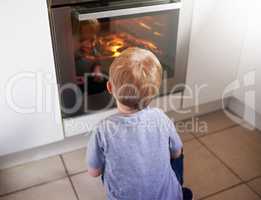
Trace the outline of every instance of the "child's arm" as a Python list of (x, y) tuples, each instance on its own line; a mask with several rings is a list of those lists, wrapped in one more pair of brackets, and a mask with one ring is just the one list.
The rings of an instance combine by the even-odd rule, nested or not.
[(180, 157), (182, 153), (182, 148), (178, 149), (175, 153), (171, 153), (171, 159), (176, 159)]
[(98, 132), (94, 132), (96, 133), (93, 133), (88, 144), (86, 157), (88, 169), (88, 174), (93, 177), (97, 177), (101, 175), (103, 171), (105, 162), (104, 151), (103, 153), (102, 143), (100, 138), (100, 134)]
[(169, 133), (170, 133), (169, 136), (170, 149), (171, 155), (171, 159), (175, 159), (181, 156), (182, 154), (183, 145), (179, 135), (178, 134), (175, 127), (173, 122), (170, 119), (169, 121), (169, 130), (170, 128)]
[(98, 169), (94, 169), (89, 166), (88, 167), (88, 174), (93, 177), (97, 177), (101, 175), (102, 174), (102, 170)]

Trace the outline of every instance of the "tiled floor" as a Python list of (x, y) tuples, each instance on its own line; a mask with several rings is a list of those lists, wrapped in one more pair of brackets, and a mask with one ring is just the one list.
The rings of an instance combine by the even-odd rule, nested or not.
[[(261, 200), (261, 133), (243, 128), (231, 121), (222, 111), (218, 111), (197, 118), (175, 123), (184, 143), (185, 165), (185, 185), (191, 187), (195, 195), (195, 199), (218, 200)], [(40, 200), (44, 199), (59, 200), (105, 200), (105, 195), (104, 189), (99, 178), (91, 178), (86, 174), (85, 157), (85, 150), (81, 149), (76, 151), (65, 154), (0, 171), (0, 200)]]

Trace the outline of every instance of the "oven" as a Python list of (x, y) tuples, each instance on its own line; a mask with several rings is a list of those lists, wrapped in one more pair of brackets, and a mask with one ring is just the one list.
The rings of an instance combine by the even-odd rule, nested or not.
[(115, 0), (109, 1), (101, 0), (97, 1), (93, 0), (54, 0), (49, 2), (50, 8), (50, 15), (57, 75), (59, 83), (60, 98), (62, 113), (64, 118), (99, 112), (103, 110), (109, 110), (115, 106), (114, 100), (106, 90), (106, 83), (108, 79), (109, 68), (114, 58), (120, 55), (124, 49), (134, 46), (150, 50), (157, 56), (163, 68), (163, 83), (160, 91), (160, 95), (166, 95), (172, 93), (183, 92), (186, 75), (186, 64), (188, 50), (184, 50), (189, 43), (179, 41), (180, 25), (180, 10), (182, 7), (182, 2), (175, 0)]

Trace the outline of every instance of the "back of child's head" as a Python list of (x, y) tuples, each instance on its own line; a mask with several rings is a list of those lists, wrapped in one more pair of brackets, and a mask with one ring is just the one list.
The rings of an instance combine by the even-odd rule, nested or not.
[(151, 52), (147, 50), (135, 47), (131, 47), (123, 51), (119, 57), (115, 58), (110, 68), (110, 73), (109, 71), (111, 85), (112, 83), (113, 94), (118, 101), (122, 104), (130, 108), (135, 109), (142, 109), (149, 105), (153, 97), (155, 97), (158, 93), (160, 88), (162, 75), (162, 68), (160, 63), (156, 56)]

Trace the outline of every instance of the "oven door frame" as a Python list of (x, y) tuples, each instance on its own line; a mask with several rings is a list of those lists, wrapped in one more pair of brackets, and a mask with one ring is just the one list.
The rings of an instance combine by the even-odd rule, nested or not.
[[(72, 16), (76, 17), (80, 20), (106, 18), (104, 17), (124, 16), (138, 14), (143, 14), (171, 10), (176, 10), (181, 11), (179, 19), (177, 40), (176, 53), (174, 67), (175, 72), (173, 77), (167, 78), (162, 82), (164, 86), (161, 90), (162, 96), (172, 93), (184, 92), (186, 77), (190, 35), (192, 12), (192, 3), (187, 3), (189, 7), (182, 14), (183, 3), (179, 2), (168, 3), (155, 5), (151, 5), (136, 7), (114, 9), (106, 5), (103, 10), (97, 12), (93, 12), (87, 9), (78, 9), (82, 6), (74, 6), (56, 7), (52, 8), (50, 13), (51, 19), (51, 27), (53, 36), (54, 52), (55, 57), (57, 78), (60, 89), (66, 84), (77, 83), (75, 79), (75, 68), (74, 57), (73, 37), (72, 30)], [(66, 107), (64, 103), (70, 99), (74, 99), (71, 93), (64, 91), (60, 95), (60, 99), (61, 107)], [(66, 114), (62, 116), (65, 117), (71, 116)], [(193, 0), (186, 0), (191, 1)]]
[(163, 11), (161, 12), (172, 10), (180, 10), (181, 6), (182, 8), (182, 3), (181, 2), (177, 2), (173, 3), (169, 3), (156, 5), (152, 5), (136, 7), (127, 8), (119, 9), (113, 9), (113, 7), (106, 7), (111, 9), (103, 11), (96, 12), (92, 12), (87, 9), (84, 12), (86, 13), (80, 13), (84, 10), (76, 10), (74, 13), (74, 14), (80, 22), (81, 21), (93, 19), (99, 19), (111, 17), (116, 17), (134, 15), (139, 14), (143, 14), (157, 12)]

